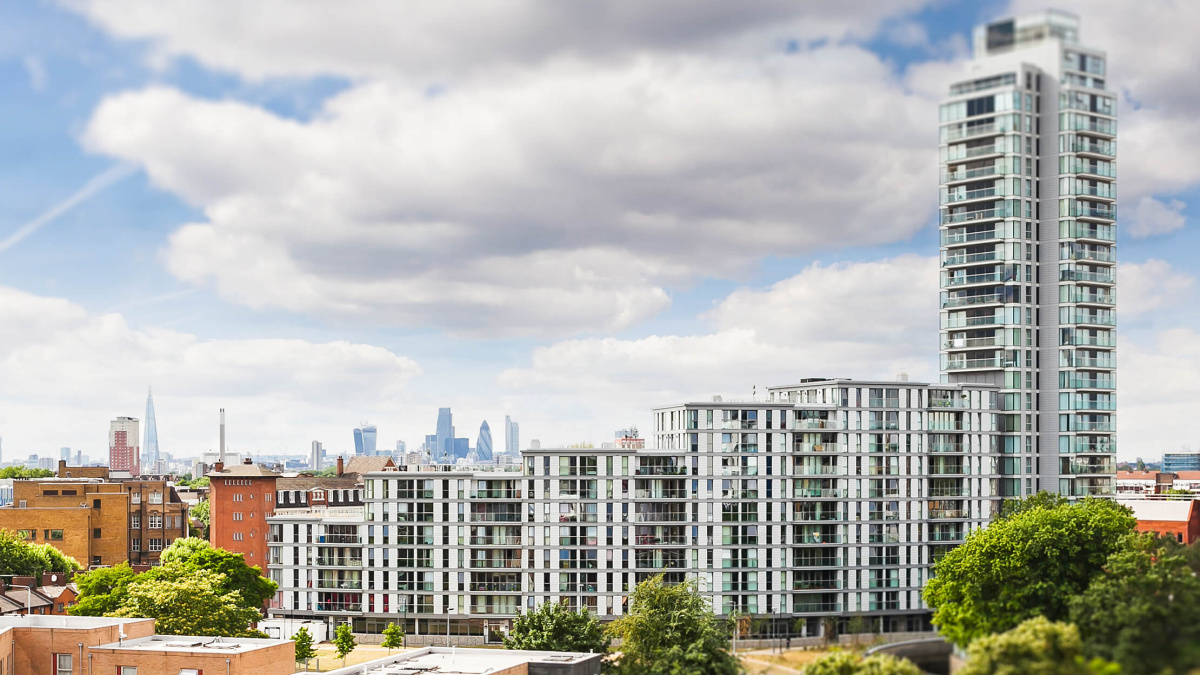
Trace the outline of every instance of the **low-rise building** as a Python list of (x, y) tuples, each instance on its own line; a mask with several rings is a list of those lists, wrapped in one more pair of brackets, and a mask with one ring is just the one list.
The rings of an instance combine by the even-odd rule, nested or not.
[(84, 673), (127, 675), (200, 675), (204, 672), (234, 675), (288, 675), (294, 671), (294, 643), (289, 640), (171, 636), (154, 635), (154, 619), (129, 619), (101, 617), (48, 616), (0, 616), (0, 671), (6, 674), (57, 675)]
[(483, 672), (492, 675), (600, 675), (602, 655), (567, 652), (549, 652), (517, 650), (471, 649), (454, 649), (442, 647), (427, 647), (422, 649), (409, 651), (357, 665), (331, 671), (331, 675), (392, 675), (398, 673), (435, 673), (439, 675), (478, 675)]
[(1117, 471), (1115, 478), (1115, 488), (1118, 496), (1145, 495), (1163, 494), (1174, 488), (1174, 482), (1177, 477), (1175, 473), (1152, 471)]
[(1185, 490), (1196, 494), (1200, 494), (1200, 471), (1178, 471), (1173, 473), (1173, 479), (1172, 488), (1178, 490)]
[(1195, 499), (1188, 498), (1180, 499), (1117, 499), (1118, 503), (1130, 508), (1137, 521), (1137, 531), (1142, 532), (1149, 532), (1161, 535), (1174, 536), (1179, 543), (1189, 545), (1200, 538), (1200, 510)]
[(885, 632), (928, 629), (929, 612), (919, 595), (934, 561), (992, 518), (1004, 497), (1019, 497), (1026, 488), (1001, 465), (1018, 461), (999, 448), (996, 389), (989, 385), (820, 380), (770, 389), (766, 400), (693, 402), (655, 409), (654, 447), (546, 448), (530, 446), (515, 471), (487, 471), (444, 465), (390, 467), (363, 475), (363, 506), (277, 509), (269, 519), (270, 575), (281, 586), (269, 609), (271, 617), (350, 623), (356, 633), (377, 634), (389, 623), (401, 624), (413, 645), (448, 639), (464, 645), (498, 640), (517, 613), (553, 601), (612, 620), (626, 613), (629, 594), (638, 582), (661, 573), (671, 582), (694, 580), (717, 614), (754, 614), (775, 633), (819, 634), (827, 618), (843, 622), (858, 614), (878, 621)]

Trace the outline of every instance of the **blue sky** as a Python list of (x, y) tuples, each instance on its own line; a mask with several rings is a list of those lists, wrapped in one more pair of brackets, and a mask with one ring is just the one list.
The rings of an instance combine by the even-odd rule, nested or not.
[[(721, 3), (689, 4), (686, 21), (668, 5), (618, 13), (600, 2), (588, 18), (523, 2), (498, 11), (481, 4), (467, 17), (434, 3), (413, 3), (401, 17), (385, 2), (291, 9), (284, 30), (271, 3), (184, 3), (172, 10), (138, 0), (80, 0), (0, 5), (0, 187), (0, 321), (0, 429), (6, 459), (71, 446), (101, 456), (110, 417), (141, 414), (146, 386), (155, 386), (163, 449), (186, 456), (214, 445), (216, 408), (229, 409), (233, 447), (246, 451), (302, 453), (312, 438), (335, 450), (350, 448), (352, 426), (368, 420), (380, 428), (380, 444), (416, 443), (433, 428), (438, 406), (454, 406), (459, 433), (473, 438), (483, 418), (496, 430), (507, 413), (520, 420), (525, 440), (602, 443), (615, 428), (649, 424), (649, 407), (820, 375), (936, 377), (936, 100), (966, 57), (972, 25), (1007, 12), (1040, 8), (1026, 2), (754, 3), (730, 17)], [(1188, 216), (1200, 176), (1184, 159), (1200, 147), (1193, 113), (1200, 91), (1165, 62), (1137, 49), (1148, 33), (1184, 56), (1196, 50), (1181, 21), (1156, 18), (1193, 10), (1164, 0), (1162, 11), (1127, 12), (1120, 3), (1082, 5), (1083, 40), (1109, 50), (1122, 100), (1121, 179), (1121, 458), (1152, 457), (1190, 442), (1189, 411), (1200, 399), (1200, 319), (1193, 300), (1197, 236)], [(79, 199), (98, 175), (116, 179)]]

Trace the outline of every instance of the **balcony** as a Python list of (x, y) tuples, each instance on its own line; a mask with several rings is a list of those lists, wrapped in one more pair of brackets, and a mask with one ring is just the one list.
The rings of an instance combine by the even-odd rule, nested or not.
[(960, 531), (931, 531), (929, 534), (929, 541), (936, 542), (959, 542), (964, 540), (964, 534)]
[(949, 296), (942, 305), (943, 308), (950, 308), (988, 304), (1004, 302), (1004, 295), (997, 293), (965, 296)]
[(642, 476), (687, 476), (688, 472), (686, 467), (664, 466), (640, 466), (635, 471), (635, 475)]
[(1076, 312), (1072, 315), (1068, 315), (1066, 323), (1089, 325), (1116, 326), (1116, 316), (1111, 312), (1098, 312), (1094, 313), (1080, 312)]
[(1115, 305), (1115, 295), (1111, 293), (1095, 294), (1077, 292), (1068, 295), (1066, 302), (1070, 302), (1080, 304), (1094, 304)]
[(319, 579), (317, 583), (317, 588), (324, 590), (359, 590), (363, 587), (361, 579), (355, 580)]
[(1115, 185), (1104, 183), (1094, 186), (1073, 185), (1069, 194), (1076, 195), (1098, 197), (1104, 199), (1115, 199), (1117, 198)]
[(1115, 262), (1115, 255), (1111, 250), (1099, 249), (1076, 249), (1069, 252), (1065, 259), (1074, 260), (1082, 260), (1104, 262)]
[(990, 283), (1003, 283), (1009, 281), (1014, 281), (1017, 279), (1015, 271), (1011, 272), (1004, 271), (998, 272), (968, 275), (957, 275), (947, 277), (944, 281), (944, 287)]
[(320, 612), (362, 612), (362, 607), (361, 602), (318, 602), (316, 610)]
[(1076, 332), (1070, 338), (1067, 343), (1072, 346), (1085, 346), (1112, 347), (1116, 347), (1116, 338), (1115, 333), (1104, 333), (1096, 336), (1092, 336)]
[(1071, 131), (1079, 131), (1092, 132), (1111, 136), (1116, 134), (1116, 121), (1107, 119), (1089, 120), (1089, 119), (1072, 115), (1071, 120), (1066, 126), (1066, 130)]
[(342, 534), (326, 534), (318, 537), (318, 543), (325, 544), (361, 544), (363, 540), (361, 536)]
[(929, 495), (931, 498), (958, 497), (962, 497), (967, 496), (967, 492), (963, 487), (959, 486), (960, 487), (933, 487), (929, 488)]
[(1018, 173), (1018, 169), (1016, 169), (1004, 162), (999, 161), (990, 166), (982, 167), (971, 169), (961, 169), (953, 172), (943, 169), (941, 176), (941, 183), (950, 183), (981, 178), (989, 176), (1000, 175), (1012, 173)]
[(793, 452), (830, 453), (846, 452), (846, 448), (844, 444), (834, 443), (815, 443), (793, 442)]
[(1116, 402), (1111, 400), (1092, 400), (1077, 398), (1073, 403), (1072, 409), (1077, 410), (1087, 410), (1112, 411), (1116, 409)]
[(1071, 446), (1071, 452), (1079, 454), (1112, 454), (1116, 452), (1116, 441), (1107, 441), (1089, 442), (1076, 437), (1076, 443)]
[(947, 193), (945, 203), (953, 203), (997, 196), (997, 192), (995, 187), (965, 191), (959, 191)]
[(1012, 130), (1010, 124), (1002, 124), (998, 126), (993, 122), (991, 123), (967, 126), (950, 127), (946, 129), (944, 141), (953, 141), (966, 139), (1007, 132)]
[[(518, 593), (522, 592), (521, 582), (470, 582), (470, 588), (471, 592), (514, 592)], [(427, 590), (432, 590), (432, 583), (429, 589)]]
[(519, 536), (508, 536), (506, 537), (471, 537), (468, 543), (472, 546), (490, 546), (513, 547), (520, 547), (523, 539)]
[(941, 241), (942, 245), (950, 245), (997, 239), (1001, 238), (999, 231), (994, 229), (984, 230), (985, 231), (971, 232), (958, 231), (953, 233), (947, 232), (942, 234)]
[(685, 512), (641, 513), (635, 513), (635, 522), (685, 522), (689, 519)]
[(932, 453), (961, 453), (966, 452), (963, 443), (956, 443), (934, 442), (935, 443), (930, 443), (928, 451)]
[(840, 613), (842, 606), (840, 603), (816, 603), (800, 602), (798, 601), (793, 603), (793, 613)]
[(1109, 142), (1089, 142), (1085, 141), (1081, 138), (1076, 138), (1076, 142), (1068, 144), (1067, 148), (1067, 152), (1083, 153), (1101, 155), (1107, 157), (1115, 157), (1116, 153), (1116, 147), (1115, 143)]
[[(1002, 337), (991, 336), (987, 337), (963, 338), (955, 338), (944, 340), (942, 344), (942, 349), (974, 349), (983, 347), (1004, 346), (1008, 346), (1006, 340)], [(963, 407), (967, 407), (964, 405), (941, 405), (942, 401), (930, 404), (930, 408)]]
[(795, 419), (790, 427), (792, 430), (807, 430), (828, 429), (839, 430), (845, 428), (845, 423), (839, 420), (819, 419)]
[(522, 569), (522, 561), (518, 559), (470, 559), (469, 569)]
[(899, 398), (878, 398), (872, 397), (868, 399), (869, 407), (876, 408), (899, 408)]
[(1110, 460), (1099, 462), (1071, 462), (1068, 464), (1069, 474), (1076, 475), (1116, 474), (1116, 466), (1115, 461)]
[(1110, 208), (1078, 207), (1069, 210), (1069, 215), (1082, 218), (1093, 218), (1111, 220), (1117, 220), (1117, 213), (1115, 208)]
[(1070, 173), (1084, 174), (1107, 178), (1116, 178), (1116, 166), (1110, 163), (1102, 164), (1084, 161), (1078, 158), (1067, 166)]
[(843, 514), (835, 511), (827, 512), (793, 512), (793, 516), (794, 522), (835, 522), (843, 520)]
[(841, 489), (831, 488), (817, 489), (819, 488), (807, 488), (796, 487), (792, 497), (801, 499), (810, 498), (842, 498), (847, 496), (846, 491)]
[(799, 465), (795, 467), (795, 475), (803, 476), (826, 475), (841, 475), (845, 472), (844, 468), (836, 466), (825, 466)]
[(976, 264), (984, 262), (1008, 260), (1002, 252), (993, 251), (965, 254), (951, 255), (946, 257), (941, 263), (943, 267), (947, 267), (961, 265)]
[(961, 519), (970, 517), (969, 511), (962, 509), (937, 509), (931, 508), (929, 511), (929, 519)]
[(722, 476), (758, 476), (757, 467), (751, 466), (737, 467), (739, 466), (722, 466), (720, 474)]
[(1009, 367), (1015, 367), (1015, 364), (1000, 357), (994, 357), (996, 358), (983, 359), (949, 360), (945, 366), (945, 370), (956, 370), (977, 369), (982, 368), (993, 369)]
[(868, 559), (868, 565), (873, 567), (880, 566), (895, 567), (899, 566), (899, 556), (870, 556)]
[(1076, 281), (1111, 284), (1115, 282), (1115, 277), (1112, 271), (1108, 270), (1101, 272), (1091, 272), (1084, 270), (1064, 269), (1060, 269), (1060, 281)]
[(1076, 420), (1074, 424), (1075, 430), (1080, 431), (1107, 432), (1116, 432), (1116, 427), (1115, 422), (1109, 421), (1090, 421)]
[(956, 213), (942, 213), (941, 224), (946, 224), (984, 220), (1018, 216), (1019, 214), (1012, 209), (1003, 208), (997, 208)]
[(362, 557), (317, 557), (317, 567), (362, 567)]
[(964, 465), (944, 465), (942, 466), (931, 466), (929, 470), (930, 475), (937, 476), (970, 475), (969, 467)]
[(1064, 237), (1069, 238), (1084, 239), (1088, 239), (1111, 242), (1116, 242), (1116, 230), (1115, 226), (1075, 221), (1066, 230)]
[(792, 590), (797, 591), (830, 590), (836, 590), (842, 587), (840, 579), (830, 578), (832, 579), (794, 579)]
[(841, 557), (835, 557), (821, 556), (809, 557), (795, 557), (793, 560), (793, 567), (801, 567), (805, 568), (818, 567), (841, 567)]
[(1113, 495), (1116, 492), (1111, 484), (1091, 485), (1077, 485), (1072, 486), (1071, 495), (1076, 497), (1099, 496)]
[(1062, 388), (1071, 389), (1093, 389), (1112, 390), (1116, 388), (1115, 379), (1109, 378), (1091, 378), (1067, 377)]
[(470, 513), (469, 522), (498, 522), (521, 523), (521, 515), (518, 513)]

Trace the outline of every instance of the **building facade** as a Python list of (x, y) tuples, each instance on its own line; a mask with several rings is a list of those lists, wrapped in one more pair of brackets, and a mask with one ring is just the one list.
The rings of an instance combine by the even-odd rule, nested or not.
[(213, 471), (207, 474), (210, 479), (209, 503), (210, 509), (209, 541), (213, 546), (244, 555), (247, 564), (265, 569), (268, 556), (266, 520), (275, 508), (276, 484), (279, 474), (252, 463), (248, 458), (241, 464), (225, 466), (218, 461)]
[(110, 423), (110, 427), (108, 443), (109, 451), (109, 469), (113, 471), (127, 471), (132, 477), (140, 474), (139, 422), (136, 418), (124, 417), (119, 417)]
[[(155, 411), (152, 392), (148, 390), (145, 421), (145, 435), (142, 448), (143, 456), (142, 462), (150, 473), (160, 473), (162, 468), (159, 464), (161, 458), (159, 450)], [(69, 455), (61, 458), (69, 461)]]
[(1200, 471), (1200, 452), (1180, 452), (1176, 453), (1163, 453), (1163, 471), (1169, 473), (1176, 473), (1182, 471)]
[(491, 462), (494, 460), (493, 443), (492, 437), (488, 423), (485, 419), (481, 425), (477, 440), (475, 451), (479, 461), (484, 462)]
[(408, 636), (451, 635), (466, 639), (495, 638), (515, 615), (545, 602), (561, 602), (611, 620), (624, 614), (629, 594), (638, 581), (663, 572), (669, 581), (695, 580), (717, 613), (744, 612), (779, 622), (778, 629), (817, 635), (825, 617), (872, 616), (888, 631), (927, 628), (928, 614), (919, 592), (935, 559), (989, 519), (1000, 504), (995, 386), (819, 380), (770, 390), (768, 401), (687, 403), (655, 410), (655, 449), (628, 447), (524, 450), (520, 471), (466, 471), (443, 466), (409, 467), (364, 474), (362, 510), (276, 512), (270, 523), (270, 573), (280, 585), (271, 616), (351, 622), (357, 632), (379, 632), (389, 622), (403, 623)]
[(1080, 44), (1078, 17), (1050, 11), (976, 27), (973, 59), (941, 108), (941, 365), (945, 381), (987, 383), (1000, 387), (1002, 470), (1001, 488), (1004, 496), (1023, 496), (1041, 489), (1076, 497), (1113, 494), (1116, 411), (1115, 379), (1116, 93), (1106, 85), (1106, 53)]

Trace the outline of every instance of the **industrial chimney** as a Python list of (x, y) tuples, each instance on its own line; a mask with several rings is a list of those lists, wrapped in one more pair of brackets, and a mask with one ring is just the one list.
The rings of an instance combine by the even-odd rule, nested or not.
[(223, 408), (220, 411), (220, 434), (219, 457), (218, 461), (222, 464), (224, 464), (226, 459), (225, 453), (226, 449), (225, 444), (225, 412)]

